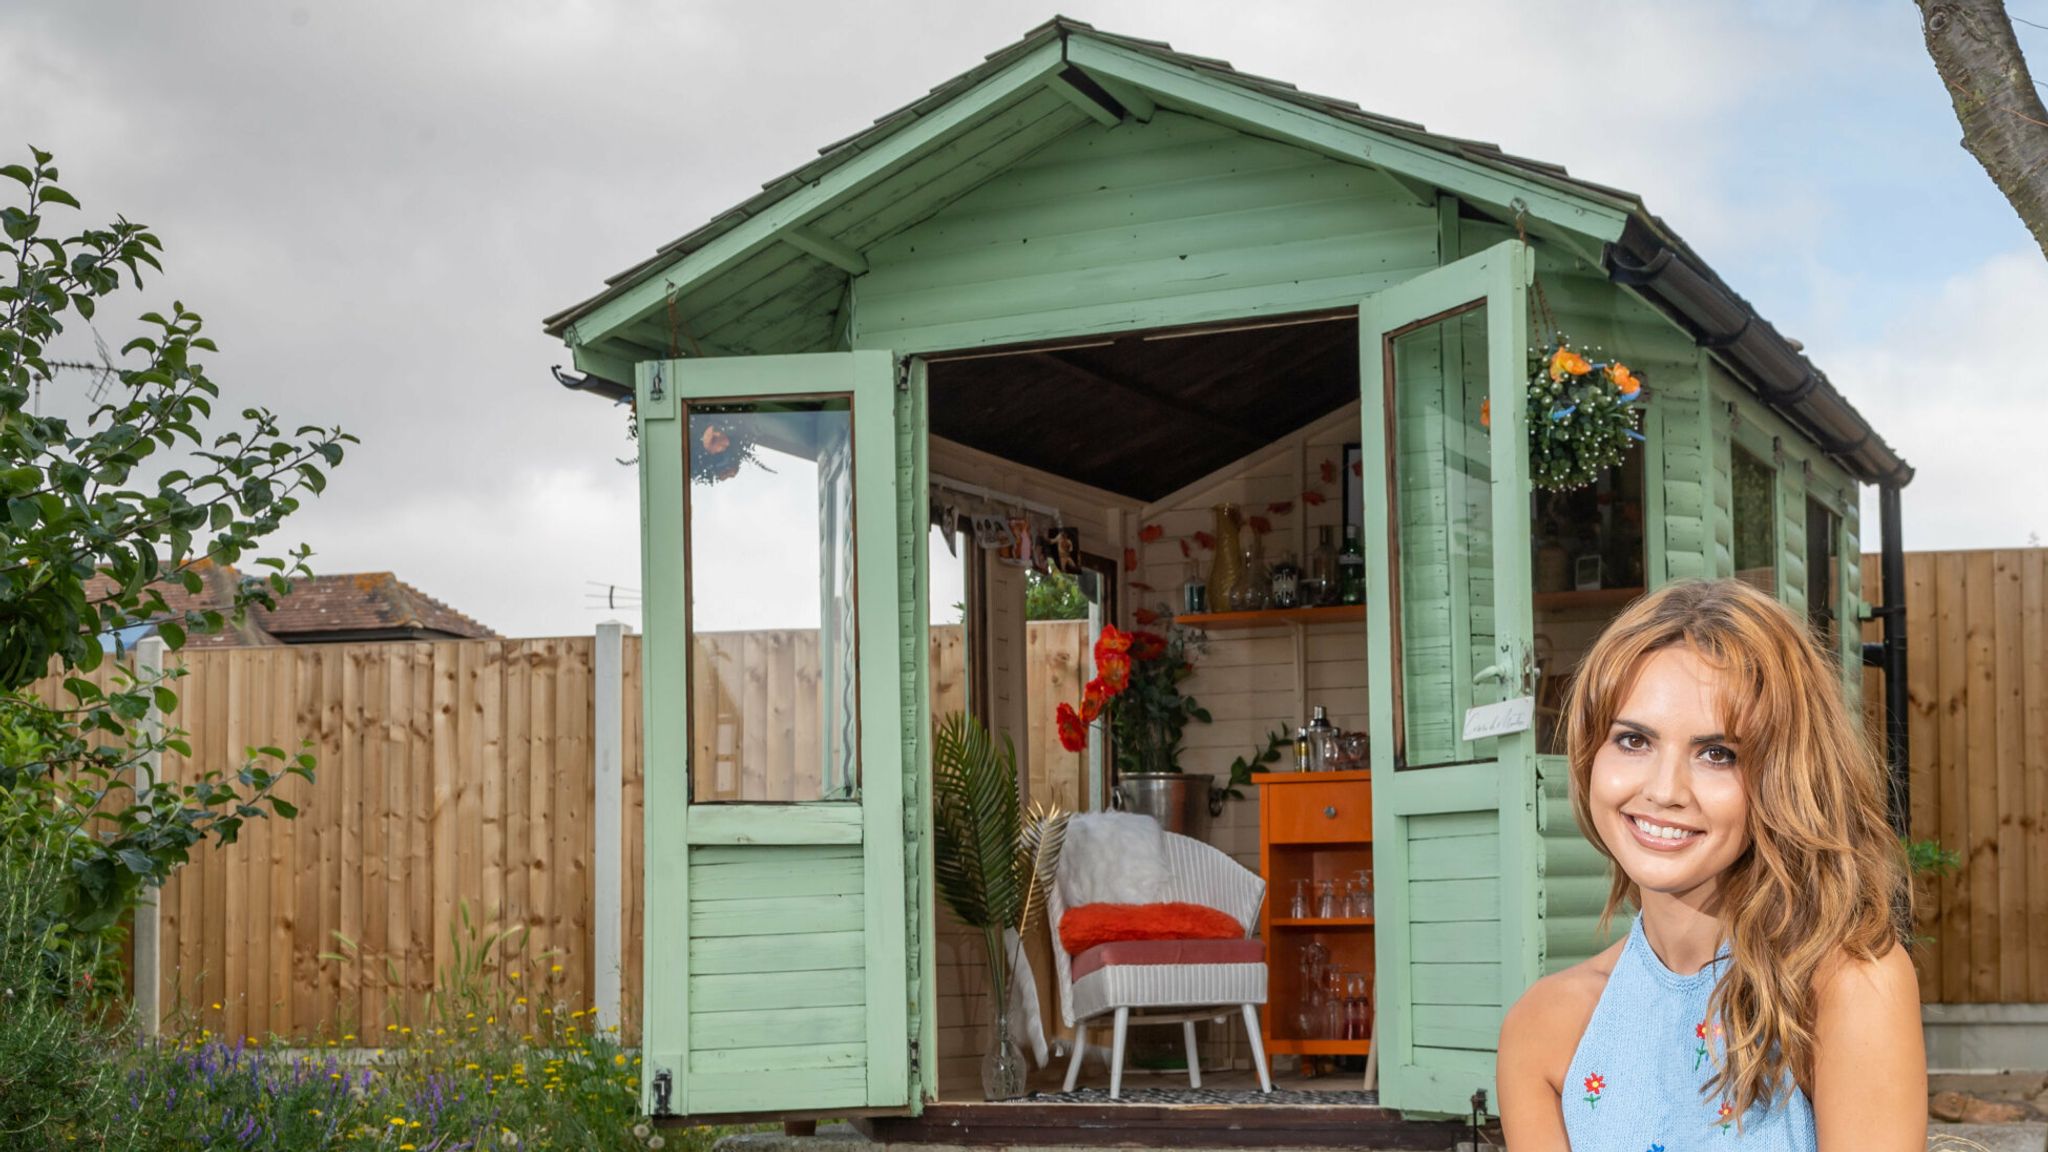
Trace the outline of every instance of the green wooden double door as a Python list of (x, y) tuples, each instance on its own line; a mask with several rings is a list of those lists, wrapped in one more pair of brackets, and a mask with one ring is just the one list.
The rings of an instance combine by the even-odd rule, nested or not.
[[(924, 420), (921, 370), (884, 352), (646, 362), (637, 378), (645, 583), (646, 753), (643, 1074), (647, 1110), (698, 1117), (916, 1108), (932, 1095), (935, 1022), (928, 850)], [(1526, 694), (1532, 682), (1523, 380), (1528, 253), (1509, 243), (1426, 274), (1361, 302), (1371, 703), (1374, 746), (1382, 1101), (1390, 1106), (1455, 1113), (1492, 1080), (1492, 1055), (1502, 1010), (1537, 973), (1533, 749), (1527, 731), (1465, 741), (1467, 710)]]

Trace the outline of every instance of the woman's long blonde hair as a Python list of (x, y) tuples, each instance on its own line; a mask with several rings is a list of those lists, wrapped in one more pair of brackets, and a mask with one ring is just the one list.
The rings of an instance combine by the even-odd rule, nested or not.
[(1575, 674), (1565, 712), (1573, 812), (1582, 832), (1609, 860), (1611, 886), (1601, 924), (1624, 902), (1640, 908), (1640, 890), (1618, 866), (1591, 819), (1588, 796), (1593, 759), (1650, 654), (1684, 645), (1719, 672), (1719, 718), (1736, 748), (1748, 799), (1749, 848), (1721, 876), (1719, 915), (1731, 943), (1731, 962), (1713, 994), (1708, 1013), (1726, 1029), (1727, 1056), (1701, 1091), (1729, 1102), (1739, 1117), (1756, 1101), (1776, 1102), (1789, 1071), (1799, 1084), (1812, 1085), (1817, 974), (1844, 954), (1874, 960), (1902, 941), (1899, 915), (1910, 899), (1903, 849), (1888, 820), (1885, 773), (1867, 735), (1846, 708), (1840, 668), (1789, 609), (1743, 582), (1724, 580), (1675, 582), (1634, 602), (1605, 631)]

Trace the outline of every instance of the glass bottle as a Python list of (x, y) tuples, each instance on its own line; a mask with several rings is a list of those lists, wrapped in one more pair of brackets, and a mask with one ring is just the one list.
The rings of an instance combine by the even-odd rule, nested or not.
[(1233, 607), (1240, 611), (1256, 611), (1266, 606), (1269, 577), (1265, 562), (1262, 535), (1254, 528), (1245, 533), (1243, 564), (1233, 591)]
[(1338, 558), (1339, 576), (1339, 602), (1346, 605), (1363, 604), (1365, 599), (1365, 572), (1363, 552), (1357, 525), (1346, 525), (1344, 544)]
[(1335, 730), (1328, 719), (1325, 706), (1318, 705), (1313, 707), (1311, 723), (1306, 728), (1308, 757), (1304, 768), (1310, 771), (1330, 771)]
[(1303, 590), (1303, 603), (1311, 605), (1329, 605), (1337, 601), (1337, 553), (1333, 544), (1332, 527), (1325, 525), (1318, 528), (1318, 543), (1308, 555)]

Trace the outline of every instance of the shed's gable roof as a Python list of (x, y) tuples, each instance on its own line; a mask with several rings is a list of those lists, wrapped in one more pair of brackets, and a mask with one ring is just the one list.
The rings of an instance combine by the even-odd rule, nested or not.
[(634, 362), (678, 356), (826, 350), (842, 346), (848, 282), (867, 269), (863, 250), (928, 218), (1001, 169), (1092, 120), (1109, 125), (1168, 107), (1381, 170), (1419, 190), (1442, 189), (1505, 220), (1524, 213), (1530, 234), (1569, 247), (1635, 289), (1707, 345), (1745, 381), (1863, 480), (1905, 483), (1913, 473), (1790, 342), (1781, 338), (1632, 193), (1570, 176), (1562, 166), (1512, 155), (1489, 143), (1429, 133), (1420, 124), (1370, 113), (1351, 101), (1318, 95), (1153, 41), (1102, 32), (1083, 22), (1057, 16), (920, 99), (878, 119), (870, 128), (822, 148), (817, 159), (764, 185), (760, 193), (607, 280), (606, 290), (546, 319), (545, 330), (570, 344), (580, 369), (617, 382), (631, 381)]

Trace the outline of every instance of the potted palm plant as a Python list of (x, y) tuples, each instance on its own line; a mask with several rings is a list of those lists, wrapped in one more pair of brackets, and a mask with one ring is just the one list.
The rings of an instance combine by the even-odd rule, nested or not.
[(1026, 1071), (1009, 997), (1015, 957), (1022, 956), (1021, 938), (1042, 912), (1065, 835), (1067, 814), (1055, 808), (1022, 808), (1014, 747), (1006, 736), (999, 745), (980, 722), (956, 711), (937, 727), (933, 748), (934, 850), (937, 890), (962, 924), (982, 932), (986, 947), (993, 1026), (981, 1070), (986, 1099), (1011, 1099), (1024, 1094)]

